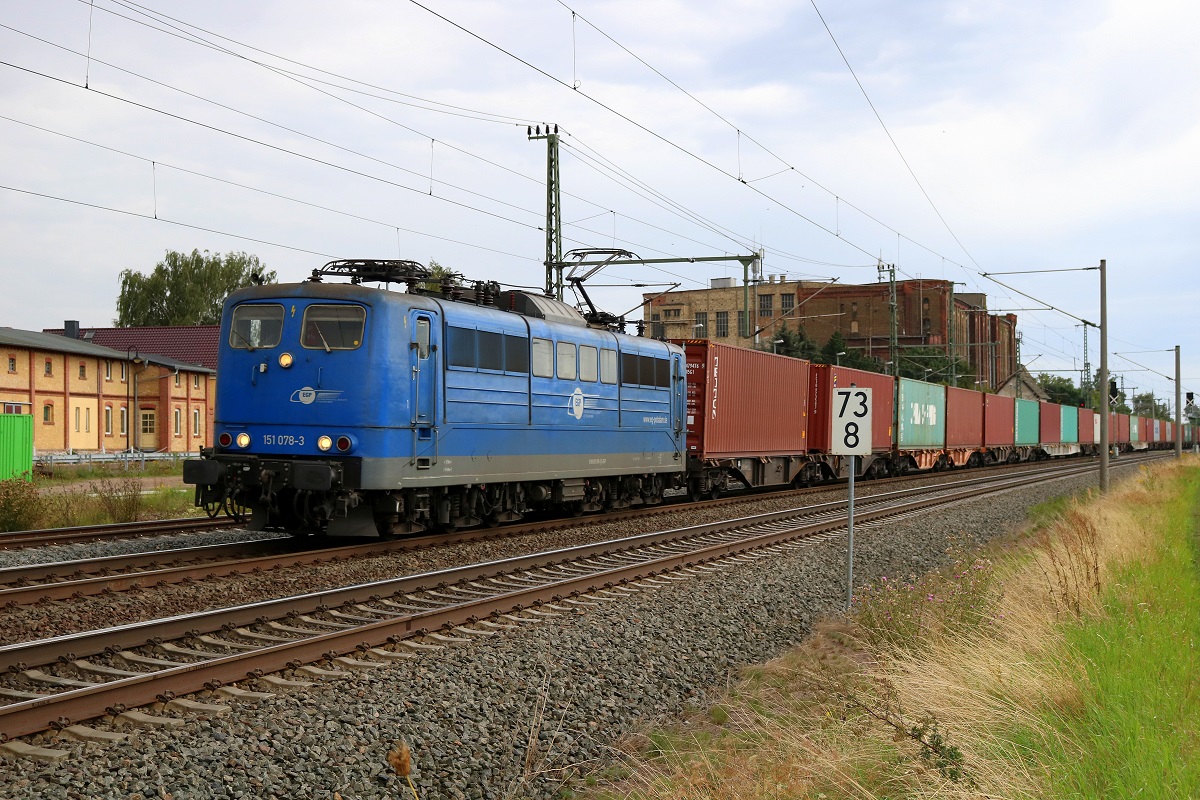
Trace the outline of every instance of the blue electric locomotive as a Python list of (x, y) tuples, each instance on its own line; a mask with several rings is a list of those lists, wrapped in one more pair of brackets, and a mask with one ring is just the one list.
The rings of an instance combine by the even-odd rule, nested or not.
[[(429, 272), (418, 263), (399, 261), (344, 261), (328, 264), (303, 283), (250, 287), (231, 294), (223, 308), (213, 449), (184, 465), (184, 481), (196, 485), (196, 502), (213, 514), (223, 509), (249, 510), (251, 527), (345, 534), (395, 534), (513, 520), (535, 508), (557, 507), (576, 512), (660, 502), (664, 490), (683, 485), (686, 366), (682, 349), (668, 343), (590, 327), (575, 309), (545, 296), (499, 291), (495, 284), (430, 289)], [(349, 285), (324, 282), (333, 274), (351, 277)], [(407, 293), (385, 288), (392, 282), (408, 284)], [(363, 282), (383, 282), (384, 288), (368, 288)]]

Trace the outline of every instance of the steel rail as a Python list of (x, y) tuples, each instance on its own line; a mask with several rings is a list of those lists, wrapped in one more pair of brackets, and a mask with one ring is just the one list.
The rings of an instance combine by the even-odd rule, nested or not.
[(130, 522), (102, 525), (67, 527), (53, 529), (0, 532), (0, 549), (73, 543), (124, 538), (130, 538), (169, 533), (240, 527), (242, 524), (225, 517), (213, 519), (203, 517), (165, 520)]
[[(271, 539), (110, 557), (84, 561), (66, 562), (0, 569), (0, 584), (16, 584), (0, 589), (0, 608), (27, 605), (38, 602), (71, 599), (150, 586), (170, 584), (395, 552), (513, 535), (512, 529), (501, 530), (481, 528), (446, 536), (439, 534), (388, 541), (377, 540), (363, 544), (334, 546), (289, 553), (279, 552), (230, 560), (170, 566), (171, 561), (242, 554), (248, 549), (274, 549), (282, 551), (303, 546), (309, 540), (294, 538)], [(975, 482), (996, 480), (998, 475), (971, 476), (936, 485), (904, 490), (912, 493), (936, 490), (937, 486), (964, 486)], [(596, 523), (643, 515), (634, 509), (594, 518)], [(562, 527), (563, 521), (529, 524), (520, 533)], [(1052, 474), (1064, 468), (1058, 465), (1037, 470), (1026, 470), (1020, 474)], [(51, 579), (65, 577), (53, 582), (26, 584), (30, 581)], [(870, 495), (859, 502), (868, 502), (881, 495)], [(127, 571), (137, 567), (150, 567), (137, 571)], [(714, 502), (723, 505), (728, 499)]]
[[(795, 511), (783, 511), (554, 551), (244, 606), (212, 614), (181, 615), (144, 626), (133, 625), (0, 648), (0, 666), (23, 670), (22, 655), (44, 664), (57, 658), (73, 660), (76, 656), (63, 650), (76, 644), (86, 646), (89, 652), (116, 651), (146, 645), (163, 639), (199, 635), (198, 622), (211, 631), (263, 621), (273, 614), (289, 615), (376, 600), (383, 588), (401, 598), (433, 584), (441, 597), (471, 596), (491, 578), (506, 591), (432, 608), (405, 606), (413, 611), (330, 632), (312, 631), (308, 638), (272, 644), (247, 652), (213, 656), (204, 661), (170, 667), (0, 707), (0, 736), (8, 738), (103, 715), (112, 711), (345, 654), (353, 653), (441, 628), (472, 622), (480, 618), (591, 592), (743, 552), (838, 530), (845, 523), (838, 517), (802, 525), (784, 524)], [(1000, 479), (991, 486), (951, 490), (862, 512), (860, 519), (867, 522), (1042, 482), (1044, 475), (1030, 475)], [(703, 542), (699, 548), (683, 546), (682, 537), (701, 538), (728, 533), (733, 526), (773, 528), (735, 541)], [(509, 573), (525, 570), (567, 571), (568, 576), (532, 585), (513, 581)], [(660, 552), (632, 563), (613, 564), (611, 559), (635, 559), (629, 547), (656, 547)], [(590, 561), (600, 569), (572, 576), (568, 573)], [(1062, 472), (1061, 477), (1095, 468), (1090, 466)], [(361, 615), (343, 614), (343, 618), (365, 620)], [(619, 544), (627, 549), (613, 553), (612, 547)]]

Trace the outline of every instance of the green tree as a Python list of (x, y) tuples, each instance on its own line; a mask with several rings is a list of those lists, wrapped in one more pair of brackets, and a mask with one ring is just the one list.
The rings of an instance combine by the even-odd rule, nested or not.
[(148, 276), (128, 268), (120, 273), (121, 284), (114, 324), (119, 327), (215, 324), (219, 322), (223, 301), (234, 290), (257, 283), (275, 282), (277, 273), (265, 269), (256, 256), (241, 252), (232, 252), (224, 255), (195, 250), (190, 254), (169, 250)]
[(931, 383), (951, 384), (950, 378), (953, 365), (958, 387), (963, 388), (976, 388), (974, 374), (969, 364), (960, 359), (955, 364), (943, 348), (923, 345), (900, 348), (898, 355), (900, 376)]
[(1037, 382), (1046, 393), (1050, 402), (1072, 406), (1077, 406), (1084, 397), (1084, 392), (1074, 384), (1072, 380), (1065, 376), (1055, 376), (1045, 373), (1039, 373), (1036, 378)]

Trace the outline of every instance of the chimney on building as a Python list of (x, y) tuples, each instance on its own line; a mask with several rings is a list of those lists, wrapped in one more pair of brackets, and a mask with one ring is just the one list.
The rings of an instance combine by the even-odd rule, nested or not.
[(79, 339), (79, 321), (75, 320), (66, 320), (64, 323), (64, 337), (71, 339)]

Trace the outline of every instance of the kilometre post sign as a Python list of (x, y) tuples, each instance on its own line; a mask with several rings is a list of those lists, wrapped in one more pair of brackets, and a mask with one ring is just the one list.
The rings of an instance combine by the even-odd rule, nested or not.
[(871, 416), (872, 400), (872, 389), (853, 387), (846, 388), (833, 387), (831, 453), (835, 455), (852, 456), (869, 456), (872, 451), (872, 420)]

